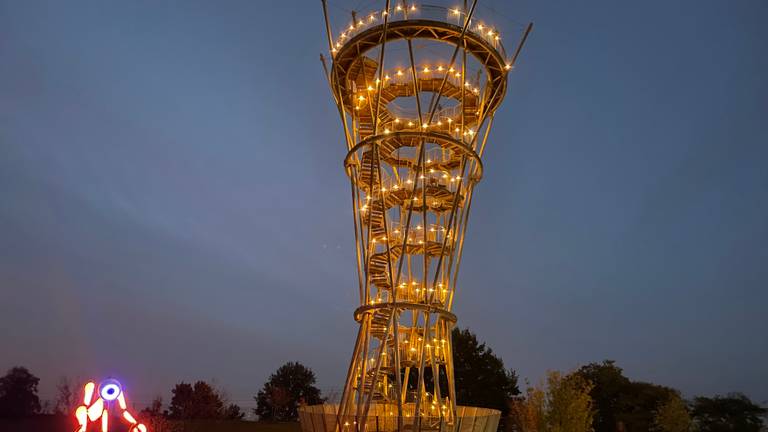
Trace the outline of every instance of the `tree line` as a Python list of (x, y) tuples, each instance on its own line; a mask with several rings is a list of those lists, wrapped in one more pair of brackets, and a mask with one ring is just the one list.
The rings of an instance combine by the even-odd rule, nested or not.
[[(502, 413), (500, 429), (510, 432), (755, 432), (763, 430), (767, 410), (740, 393), (710, 397), (698, 396), (685, 401), (679, 391), (667, 386), (632, 380), (625, 376), (622, 369), (610, 360), (588, 364), (568, 373), (552, 371), (539, 383), (520, 390), (516, 371), (506, 368), (501, 358), (469, 330), (453, 329), (454, 366), (457, 404), (499, 409)], [(228, 401), (227, 395), (203, 380), (192, 383), (180, 382), (171, 389), (172, 398), (166, 408), (159, 396), (138, 415), (154, 431), (171, 431), (176, 423), (191, 420), (241, 420), (246, 415), (239, 406)], [(261, 421), (274, 422), (297, 421), (299, 406), (318, 404), (325, 401), (316, 385), (316, 376), (312, 370), (297, 362), (289, 362), (277, 369), (254, 397), (256, 404), (253, 414)], [(39, 379), (23, 367), (13, 367), (0, 380), (0, 418), (16, 418), (34, 415), (44, 411), (37, 393)], [(58, 385), (58, 398), (52, 412), (70, 414), (79, 403), (80, 395), (66, 380)], [(432, 378), (425, 375), (424, 383), (429, 387)]]

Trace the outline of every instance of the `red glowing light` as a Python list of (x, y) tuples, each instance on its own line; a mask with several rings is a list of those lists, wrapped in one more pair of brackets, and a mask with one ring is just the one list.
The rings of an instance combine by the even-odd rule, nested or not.
[[(131, 427), (130, 432), (147, 432), (146, 426), (138, 422), (134, 416), (127, 409), (127, 403), (123, 392), (119, 382), (113, 379), (108, 379), (100, 383), (99, 388), (99, 392), (95, 392), (96, 386), (95, 382), (88, 382), (84, 387), (83, 405), (77, 407), (75, 412), (78, 428), (75, 432), (86, 432), (89, 422), (97, 423), (100, 417), (101, 432), (108, 432), (109, 426), (109, 409), (114, 406), (113, 400), (116, 400), (122, 417)], [(94, 402), (94, 395), (96, 398)]]

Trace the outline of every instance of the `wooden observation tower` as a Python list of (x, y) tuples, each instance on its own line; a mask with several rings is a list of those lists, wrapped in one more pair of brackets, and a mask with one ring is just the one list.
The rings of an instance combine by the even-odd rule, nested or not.
[(339, 405), (304, 406), (299, 412), (305, 432), (434, 430), (494, 432), (500, 416), (497, 410), (456, 406), (451, 333), (457, 318), (452, 312), (474, 186), (483, 178), (482, 158), (496, 110), (505, 96), (508, 76), (533, 25), (522, 26), (514, 52), (506, 53), (498, 28), (475, 16), (477, 0), (453, 8), (405, 2), (382, 2), (382, 8), (364, 15), (353, 12), (341, 33), (333, 35), (327, 5), (323, 0), (331, 66), (323, 59), (326, 75), (342, 123), (347, 151), (343, 164), (350, 179), (358, 272), (360, 306), (353, 312), (359, 328)]

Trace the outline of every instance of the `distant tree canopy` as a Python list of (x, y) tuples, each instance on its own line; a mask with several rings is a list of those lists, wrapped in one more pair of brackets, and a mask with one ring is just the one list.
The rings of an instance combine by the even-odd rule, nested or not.
[(321, 392), (315, 385), (316, 377), (312, 370), (297, 362), (289, 362), (280, 367), (276, 372), (272, 374), (255, 398), (257, 406), (254, 412), (260, 420), (269, 421), (295, 421), (298, 417), (298, 407), (302, 404), (312, 405), (322, 403)]
[(147, 426), (149, 431), (154, 432), (177, 432), (183, 430), (183, 425), (178, 425), (168, 419), (168, 412), (163, 410), (163, 402), (161, 397), (157, 396), (152, 401), (150, 405), (139, 412), (138, 420)]
[(692, 423), (691, 418), (685, 402), (678, 394), (673, 394), (657, 408), (654, 414), (654, 424), (652, 430), (656, 432), (690, 432)]
[(512, 431), (517, 432), (542, 432), (546, 431), (546, 416), (547, 412), (546, 405), (546, 393), (542, 386), (529, 386), (523, 396), (515, 397), (510, 404), (509, 424)]
[(558, 372), (549, 372), (547, 379), (547, 390), (545, 422), (547, 432), (593, 432), (594, 404), (589, 392), (594, 388), (592, 383), (575, 373), (563, 376)]
[(511, 369), (507, 370), (501, 358), (495, 355), (490, 347), (487, 347), (485, 343), (480, 343), (475, 335), (467, 329), (454, 328), (452, 332), (452, 338), (454, 373), (457, 403), (496, 409), (502, 411), (502, 419), (509, 414), (509, 401), (515, 396), (520, 394), (517, 374)]
[(592, 383), (594, 387), (591, 392), (591, 395), (597, 411), (594, 421), (594, 428), (596, 432), (615, 432), (617, 423), (617, 416), (622, 393), (631, 381), (623, 375), (622, 369), (616, 366), (613, 361), (605, 361), (601, 363), (592, 363), (581, 367), (576, 373)]
[(0, 380), (0, 418), (19, 418), (39, 413), (41, 409), (40, 401), (38, 395), (37, 396), (39, 379), (23, 367), (13, 367)]
[(510, 423), (511, 429), (517, 432), (592, 432), (594, 414), (593, 401), (590, 395), (592, 384), (577, 374), (562, 375), (560, 372), (550, 371), (547, 375), (546, 387), (541, 385), (527, 388), (525, 396), (515, 398), (511, 403)]
[[(220, 394), (215, 391), (212, 386), (203, 381), (198, 381), (193, 385), (183, 382), (176, 385), (172, 391), (173, 394), (168, 412), (168, 417), (173, 419), (184, 420), (215, 419), (240, 419), (244, 415), (238, 406), (233, 404), (226, 406), (224, 401)], [(159, 405), (156, 407), (159, 412)]]
[(54, 412), (58, 414), (69, 415), (74, 412), (74, 411), (80, 402), (77, 391), (75, 389), (71, 381), (67, 377), (62, 377), (57, 385), (57, 396), (54, 408)]
[(596, 432), (613, 432), (618, 429), (628, 432), (647, 432), (654, 427), (656, 410), (677, 393), (674, 389), (649, 383), (632, 381), (625, 377), (621, 368), (617, 367), (613, 361), (605, 361), (601, 363), (593, 363), (583, 366), (576, 373), (594, 384), (591, 393), (597, 412), (594, 426)]
[(763, 420), (768, 410), (755, 404), (743, 394), (734, 393), (726, 397), (716, 396), (712, 398), (704, 397), (696, 397), (693, 402), (692, 415), (699, 432), (728, 432), (732, 431), (745, 432), (757, 432), (762, 430)]

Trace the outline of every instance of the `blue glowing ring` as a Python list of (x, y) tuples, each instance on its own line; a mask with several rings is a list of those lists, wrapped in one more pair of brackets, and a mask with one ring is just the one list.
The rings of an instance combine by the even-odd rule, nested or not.
[(100, 384), (99, 393), (105, 401), (112, 401), (118, 398), (122, 391), (121, 385), (117, 380), (113, 379), (107, 379)]

